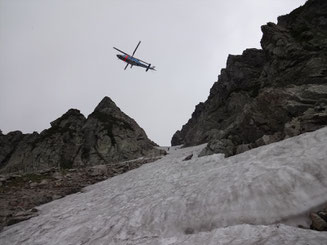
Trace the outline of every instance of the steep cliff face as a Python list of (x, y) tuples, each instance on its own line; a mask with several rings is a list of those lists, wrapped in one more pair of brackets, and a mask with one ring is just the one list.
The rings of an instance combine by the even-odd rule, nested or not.
[(148, 139), (143, 129), (139, 127), (136, 122), (121, 111), (110, 98), (105, 97), (87, 119), (81, 114), (79, 110), (71, 109), (58, 119), (52, 122), (50, 128), (39, 133), (27, 134), (24, 135), (20, 132), (13, 132), (6, 135), (0, 134), (0, 157), (1, 167), (0, 172), (31, 172), (53, 167), (66, 168), (104, 164), (151, 155), (158, 155), (162, 153), (154, 147), (156, 144)]
[(228, 156), (256, 147), (309, 131), (315, 130), (327, 124), (327, 1), (321, 0), (309, 0), (305, 5), (284, 16), (278, 17), (278, 24), (270, 23), (262, 27), (263, 36), (261, 42), (262, 50), (252, 49), (245, 50), (242, 55), (232, 55), (228, 57), (226, 69), (222, 69), (217, 81), (212, 87), (207, 101), (196, 106), (191, 118), (172, 138), (172, 145), (184, 144), (188, 146), (209, 142), (204, 154), (223, 152)]

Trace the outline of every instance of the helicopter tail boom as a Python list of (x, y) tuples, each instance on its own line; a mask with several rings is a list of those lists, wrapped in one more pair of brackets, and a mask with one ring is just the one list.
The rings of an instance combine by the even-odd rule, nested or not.
[(152, 66), (151, 68), (151, 64), (148, 64), (147, 69), (146, 67), (146, 72), (150, 69), (155, 71), (155, 66)]

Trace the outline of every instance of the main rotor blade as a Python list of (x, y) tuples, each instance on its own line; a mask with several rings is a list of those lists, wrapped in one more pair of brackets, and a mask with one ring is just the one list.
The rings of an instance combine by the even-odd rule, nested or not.
[(132, 55), (132, 57), (133, 57), (135, 53), (141, 42), (140, 40), (134, 51)]
[(126, 55), (130, 56), (130, 55), (122, 51), (117, 48), (113, 47), (114, 49)]

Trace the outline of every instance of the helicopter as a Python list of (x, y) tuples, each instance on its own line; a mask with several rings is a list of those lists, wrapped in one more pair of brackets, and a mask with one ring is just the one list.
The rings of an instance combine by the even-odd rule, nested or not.
[(112, 47), (116, 50), (122, 53), (123, 54), (117, 54), (117, 57), (121, 60), (127, 63), (127, 64), (124, 69), (125, 70), (130, 64), (131, 68), (134, 66), (138, 66), (142, 67), (146, 69), (146, 73), (149, 69), (156, 71), (155, 68), (155, 66), (151, 66), (151, 64), (144, 61), (140, 59), (134, 57), (134, 55), (141, 42), (142, 41), (139, 41), (132, 55), (130, 55), (119, 49), (115, 47)]

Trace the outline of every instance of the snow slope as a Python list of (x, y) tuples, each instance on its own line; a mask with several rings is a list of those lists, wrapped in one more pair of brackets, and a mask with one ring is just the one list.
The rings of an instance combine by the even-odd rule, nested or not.
[[(327, 233), (297, 228), (297, 225), (309, 226), (307, 217), (310, 211), (318, 208), (327, 203), (327, 139), (327, 127), (314, 132), (305, 134), (276, 143), (258, 148), (226, 159), (221, 154), (198, 158), (197, 155), (204, 146), (180, 149), (175, 147), (170, 148), (169, 154), (162, 159), (126, 173), (88, 187), (82, 193), (74, 194), (39, 207), (40, 215), (27, 221), (5, 228), (0, 237), (0, 244), (155, 244), (327, 244)], [(187, 162), (182, 160), (193, 152), (193, 158)]]

